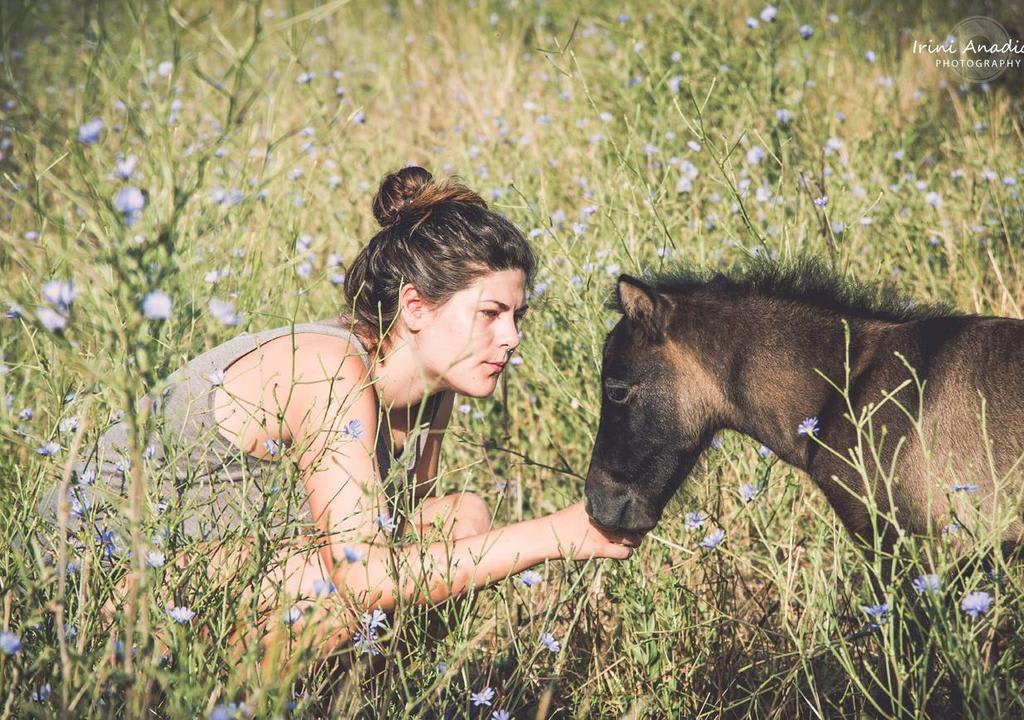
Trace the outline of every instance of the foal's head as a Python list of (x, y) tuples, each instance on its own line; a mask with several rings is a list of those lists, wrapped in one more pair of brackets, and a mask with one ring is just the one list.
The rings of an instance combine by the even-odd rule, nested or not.
[(629, 275), (620, 276), (617, 286), (617, 304), (623, 315), (608, 336), (603, 353), (601, 414), (585, 488), (588, 515), (605, 528), (643, 533), (656, 526), (667, 503), (691, 469), (703, 448), (710, 442), (721, 401), (717, 385), (703, 366), (693, 344), (685, 340), (696, 328), (675, 297), (661, 293)]

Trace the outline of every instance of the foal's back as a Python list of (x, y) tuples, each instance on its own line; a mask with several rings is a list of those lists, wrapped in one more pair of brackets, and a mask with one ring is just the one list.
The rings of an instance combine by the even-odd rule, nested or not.
[[(1001, 537), (1018, 539), (1024, 532), (1018, 504), (1024, 482), (1024, 371), (1024, 321), (1005, 318), (962, 316), (920, 320), (892, 325), (877, 359), (874, 375), (889, 382), (866, 383), (865, 387), (876, 396), (860, 399), (879, 401), (878, 388), (893, 389), (895, 377), (909, 378), (909, 372), (893, 352), (900, 351), (924, 383), (920, 433), (915, 430), (904, 412), (891, 405), (883, 414), (906, 432), (906, 443), (898, 456), (894, 496), (911, 531), (932, 529), (946, 527), (953, 519), (973, 530), (990, 524)], [(918, 414), (918, 392), (909, 386), (897, 397), (914, 416)]]

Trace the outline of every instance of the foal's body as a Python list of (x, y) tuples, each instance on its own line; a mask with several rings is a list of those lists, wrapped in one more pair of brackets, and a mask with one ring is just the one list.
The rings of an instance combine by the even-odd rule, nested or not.
[[(757, 439), (788, 463), (809, 473), (855, 538), (890, 546), (898, 531), (932, 535), (956, 518), (961, 525), (994, 524), (1005, 548), (1018, 542), (1024, 533), (1019, 507), (1024, 446), (1024, 321), (974, 316), (866, 301), (862, 287), (851, 289), (815, 265), (780, 271), (769, 269), (750, 281), (673, 279), (649, 286), (625, 275), (619, 279), (617, 304), (625, 314), (607, 338), (602, 374), (605, 396), (587, 483), (588, 512), (603, 526), (642, 533), (656, 525), (666, 504), (717, 430), (727, 427)], [(847, 391), (855, 417), (871, 404), (875, 456), (850, 419), (846, 399), (828, 380)], [(864, 473), (842, 461), (863, 441)], [(817, 440), (796, 431), (803, 419), (818, 419)], [(923, 384), (923, 398), (908, 365)]]
[[(997, 515), (995, 484), (1010, 473), (1024, 448), (1024, 380), (1019, 359), (1024, 357), (1024, 322), (1005, 318), (949, 317), (900, 321), (867, 319), (830, 312), (806, 315), (791, 301), (766, 302), (761, 298), (723, 302), (723, 326), (732, 326), (735, 344), (718, 348), (723, 362), (716, 375), (721, 387), (731, 387), (724, 415), (725, 426), (755, 438), (776, 452), (783, 460), (805, 471), (823, 491), (851, 534), (869, 540), (874, 531), (866, 497), (870, 495), (884, 516), (891, 512), (908, 533), (929, 534), (949, 524), (955, 514), (962, 522), (975, 505), (970, 501), (950, 507), (954, 487), (978, 487), (969, 494), (987, 518)], [(861, 473), (796, 429), (803, 417), (818, 417), (821, 443), (845, 456), (858, 445), (858, 430), (850, 420), (847, 399), (815, 371), (819, 370), (839, 388), (846, 386), (846, 322), (849, 329), (849, 404), (856, 414), (873, 403), (878, 408), (871, 419), (878, 459), (864, 446), (865, 466), (877, 482), (868, 489)], [(1018, 540), (1024, 528), (1019, 518), (1003, 530), (1005, 541)], [(1009, 489), (1004, 501), (1020, 492), (1019, 476)], [(923, 398), (909, 368), (913, 368), (923, 385)], [(991, 464), (984, 437), (986, 431), (992, 445)], [(861, 441), (868, 446), (867, 431), (861, 430)], [(796, 345), (797, 352), (778, 352)]]

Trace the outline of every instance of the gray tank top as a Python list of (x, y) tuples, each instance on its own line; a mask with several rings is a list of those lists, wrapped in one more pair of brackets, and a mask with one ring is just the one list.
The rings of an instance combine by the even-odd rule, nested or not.
[[(283, 460), (254, 457), (241, 449), (221, 433), (215, 421), (213, 403), (217, 386), (212, 378), (242, 356), (270, 340), (292, 333), (311, 332), (351, 339), (351, 346), (368, 364), (369, 358), (357, 336), (333, 319), (277, 327), (239, 335), (191, 359), (148, 394), (154, 414), (163, 414), (163, 440), (156, 434), (150, 436), (143, 461), (174, 466), (175, 481), (161, 483), (159, 497), (171, 498), (182, 491), (205, 508), (199, 517), (188, 517), (183, 527), (186, 534), (208, 536), (225, 527), (236, 527), (280, 486)], [(130, 467), (126, 425), (119, 419), (103, 431), (87, 456), (75, 460), (72, 467), (77, 481), (72, 483), (74, 502), (93, 503), (106, 491), (127, 497), (125, 466)], [(411, 482), (426, 441), (427, 431), (445, 395), (441, 391), (427, 398), (420, 412), (420, 427), (410, 429), (406, 446), (396, 456), (392, 454), (384, 411), (379, 413), (377, 428), (365, 428), (363, 432), (376, 432), (375, 454), (381, 477), (391, 498), (396, 496), (394, 480), (388, 476), (395, 461), (404, 467), (407, 482)], [(44, 495), (40, 510), (56, 518), (56, 486)], [(293, 507), (306, 521), (312, 521), (307, 502)], [(173, 455), (165, 456), (165, 446)]]
[[(286, 325), (261, 331), (239, 335), (195, 357), (166, 379), (164, 407), (167, 423), (183, 429), (186, 443), (196, 442), (208, 437), (217, 457), (243, 452), (220, 432), (215, 422), (213, 404), (217, 388), (210, 376), (227, 368), (236, 360), (267, 342), (292, 333), (292, 325)], [(408, 474), (414, 473), (426, 439), (425, 429), (433, 420), (444, 393), (436, 393), (427, 398), (422, 414), (423, 431), (408, 433), (414, 446), (405, 448), (397, 455), (392, 455), (387, 425), (380, 412), (381, 426), (374, 429), (377, 433), (375, 453), (381, 477), (387, 479), (393, 460), (402, 460)], [(369, 360), (366, 350), (355, 334), (332, 319), (294, 324), (294, 333), (311, 332), (349, 339), (352, 347), (368, 366)], [(237, 480), (243, 471), (238, 459), (226, 459), (213, 469), (226, 480)], [(278, 464), (277, 460), (256, 457), (244, 453), (249, 465)], [(160, 401), (154, 397), (154, 412), (159, 410)]]

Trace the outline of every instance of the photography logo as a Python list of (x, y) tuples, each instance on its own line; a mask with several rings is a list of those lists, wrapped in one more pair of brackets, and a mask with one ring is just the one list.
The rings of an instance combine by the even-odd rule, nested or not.
[(1024, 44), (1012, 38), (1000, 23), (990, 17), (976, 16), (965, 19), (956, 25), (943, 43), (914, 41), (912, 52), (916, 54), (926, 54), (932, 57), (936, 67), (952, 68), (965, 79), (972, 82), (985, 82), (993, 80), (1009, 68), (1019, 69), (1024, 61)]

